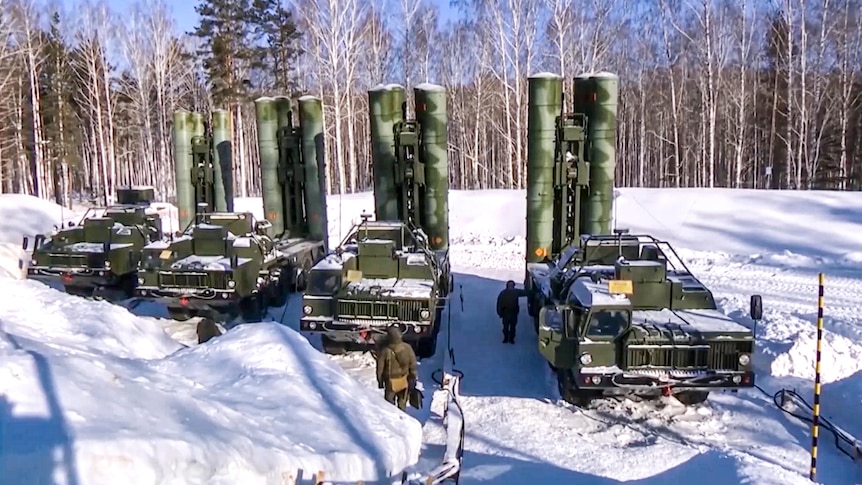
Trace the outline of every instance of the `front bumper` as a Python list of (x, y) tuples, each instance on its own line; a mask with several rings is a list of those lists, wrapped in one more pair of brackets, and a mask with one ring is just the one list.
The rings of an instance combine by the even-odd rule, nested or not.
[(108, 270), (101, 268), (65, 268), (38, 266), (32, 266), (27, 269), (27, 278), (48, 284), (58, 282), (65, 286), (95, 289), (96, 288), (113, 286), (119, 284), (121, 278)]
[(226, 309), (234, 306), (239, 298), (235, 291), (227, 289), (195, 289), (185, 288), (179, 289), (162, 288), (151, 286), (139, 286), (135, 291), (135, 297), (149, 300), (160, 301), (170, 308), (187, 308), (191, 310), (220, 309)]
[(325, 334), (329, 338), (335, 341), (368, 344), (374, 343), (375, 336), (381, 336), (385, 334), (388, 327), (394, 324), (398, 324), (401, 330), (405, 342), (415, 341), (433, 336), (433, 323), (428, 321), (422, 322), (400, 322), (389, 320), (372, 321), (368, 320), (339, 320), (330, 318), (312, 317), (301, 317), (300, 322), (300, 330), (304, 332)]
[(574, 373), (575, 382), (578, 388), (597, 390), (646, 390), (670, 387), (677, 389), (694, 390), (729, 389), (750, 388), (755, 386), (755, 374), (750, 371), (685, 371), (661, 370), (618, 372), (594, 371), (586, 368)]

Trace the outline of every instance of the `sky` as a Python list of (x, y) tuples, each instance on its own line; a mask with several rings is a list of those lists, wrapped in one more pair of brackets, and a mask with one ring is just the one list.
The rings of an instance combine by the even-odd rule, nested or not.
[[(177, 21), (177, 26), (180, 31), (185, 32), (191, 32), (196, 26), (198, 18), (194, 8), (198, 4), (198, 0), (165, 0), (166, 4), (170, 6)], [(431, 3), (439, 6), (441, 14), (441, 21), (444, 21), (454, 16), (454, 11), (449, 5), (449, 0), (425, 0)], [(107, 0), (112, 9), (120, 13), (125, 11), (137, 1), (135, 0)], [(61, 0), (65, 5), (72, 8), (81, 2), (78, 0)]]

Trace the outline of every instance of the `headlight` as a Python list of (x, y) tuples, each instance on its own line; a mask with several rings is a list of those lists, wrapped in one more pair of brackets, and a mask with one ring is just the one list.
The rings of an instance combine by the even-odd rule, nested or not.
[(106, 269), (110, 269), (111, 268), (111, 264), (110, 261), (106, 261), (104, 265), (105, 270)]
[(741, 366), (746, 366), (750, 364), (750, 358), (749, 354), (741, 354), (738, 360)]
[(311, 306), (309, 305), (305, 305), (303, 308), (303, 312), (305, 315), (309, 315), (311, 314), (313, 310)]
[(584, 365), (588, 365), (592, 362), (592, 358), (590, 354), (589, 353), (585, 353), (580, 356), (580, 362)]
[(430, 314), (429, 310), (421, 310), (420, 313), (420, 318), (424, 320), (425, 320), (429, 319), (430, 315)]
[(140, 285), (144, 285), (145, 283), (145, 279), (143, 278), (138, 278), (138, 284)]
[(236, 286), (236, 282), (233, 280), (228, 280), (227, 285), (229, 288), (233, 288)]

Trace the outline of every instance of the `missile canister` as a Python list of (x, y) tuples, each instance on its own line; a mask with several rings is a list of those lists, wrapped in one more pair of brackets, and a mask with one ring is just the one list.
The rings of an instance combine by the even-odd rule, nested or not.
[(542, 72), (528, 78), (527, 199), (527, 246), (526, 261), (530, 263), (542, 261), (552, 251), (554, 222), (553, 217), (554, 203), (553, 171), (555, 147), (555, 125), (557, 116), (561, 114), (562, 94), (562, 77), (552, 73)]
[(232, 130), (230, 113), (224, 109), (217, 109), (212, 111), (213, 162), (214, 170), (214, 193), (215, 211), (233, 212), (232, 160), (232, 143), (231, 136)]
[(325, 150), (322, 100), (318, 97), (309, 95), (299, 98), (299, 116), (301, 135), (302, 158), (304, 167), (305, 181), (305, 203), (310, 239), (323, 240), (325, 248), (329, 247), (328, 241), (326, 195), (325, 164)]
[(376, 220), (393, 220), (398, 218), (397, 211), (397, 194), (395, 189), (394, 168), (396, 157), (394, 142), (394, 127), (397, 122), (401, 121), (400, 106), (393, 105), (395, 96), (390, 86), (380, 85), (368, 90), (373, 184)]
[(275, 99), (271, 97), (259, 97), (255, 102), (256, 125), (258, 136), (258, 146), (260, 165), (262, 195), (265, 218), (272, 224), (274, 235), (281, 235), (284, 231), (283, 196), (279, 182), (278, 168), (279, 154), (276, 136), (278, 125), (278, 116)]
[(278, 129), (289, 128), (293, 127), (291, 110), (292, 106), (291, 101), (289, 97), (280, 95), (273, 98), (274, 100), (277, 118), (277, 125)]
[(294, 138), (295, 125), (292, 110), (292, 104), (290, 98), (286, 96), (275, 96), (275, 107), (277, 115), (277, 128), (276, 137), (278, 153), (278, 182), (281, 186), (284, 218), (283, 223), (284, 229), (294, 235), (307, 233), (305, 218), (304, 205), (301, 198), (304, 167), (301, 163), (298, 140)]
[(575, 79), (575, 91), (576, 109), (581, 107), (588, 117), (588, 131), (587, 136), (590, 141), (590, 188), (583, 207), (582, 234), (610, 234), (612, 217), (616, 151), (616, 136), (618, 93), (618, 76), (611, 73), (598, 73), (587, 75), (582, 75)]
[(414, 102), (416, 118), (420, 125), (421, 153), (422, 161), (425, 165), (425, 178), (426, 188), (422, 216), (424, 228), (428, 235), (431, 249), (436, 250), (444, 250), (448, 248), (449, 242), (448, 215), (448, 188), (449, 184), (448, 167), (448, 159), (447, 100), (445, 88), (436, 84), (423, 83), (414, 88)]
[(192, 136), (191, 113), (185, 110), (178, 110), (173, 113), (172, 131), (175, 173), (176, 204), (178, 209), (179, 229), (182, 230), (193, 221), (195, 212), (194, 189), (191, 182), (192, 172), (192, 157), (191, 140)]

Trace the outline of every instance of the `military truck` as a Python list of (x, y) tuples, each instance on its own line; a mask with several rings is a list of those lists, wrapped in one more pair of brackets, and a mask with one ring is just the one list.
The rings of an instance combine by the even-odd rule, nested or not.
[(267, 221), (256, 221), (250, 212), (214, 212), (200, 214), (197, 222), (189, 227), (184, 234), (169, 241), (153, 243), (144, 248), (137, 289), (138, 297), (160, 301), (167, 306), (172, 318), (182, 321), (197, 316), (224, 319), (240, 315), (248, 321), (261, 321), (269, 305), (282, 305), (287, 289), (285, 268), (289, 266), (288, 256), (275, 249), (271, 224)]
[[(575, 78), (573, 104), (568, 112), (563, 108), (562, 77), (544, 74), (529, 79), (527, 260), (525, 278), (530, 314), (535, 318), (539, 349), (556, 374), (561, 398), (580, 407), (604, 395), (674, 396), (687, 406), (705, 401), (712, 390), (754, 387), (754, 331), (719, 312), (711, 291), (689, 271), (670, 244), (649, 235), (630, 235), (626, 229), (611, 229), (617, 77), (605, 73)], [(760, 295), (752, 295), (750, 317), (756, 321), (763, 315)]]
[[(133, 296), (137, 279), (136, 274), (143, 247), (147, 244), (163, 239), (162, 220), (156, 209), (151, 207), (154, 197), (154, 189), (150, 187), (128, 187), (117, 189), (117, 204), (102, 208), (90, 208), (78, 223), (59, 229), (54, 235), (40, 235), (35, 238), (26, 277), (50, 284), (59, 282), (69, 294), (88, 297), (129, 298)], [(27, 251), (30, 238), (24, 237), (23, 248)]]
[(404, 88), (397, 85), (378, 86), (369, 91), (374, 186), (375, 221), (367, 214), (355, 225), (337, 248), (309, 271), (309, 284), (303, 295), (301, 331), (321, 334), (324, 351), (335, 355), (350, 350), (366, 350), (378, 345), (388, 326), (399, 325), (406, 341), (413, 346), (419, 358), (427, 358), (435, 353), (442, 312), (453, 284), (448, 255), (448, 185), (446, 107), (445, 91), (439, 86), (425, 84), (415, 87), (415, 120), (407, 119)]
[[(273, 218), (279, 225), (277, 230), (271, 220), (256, 220), (251, 212), (234, 212), (230, 178), (230, 118), (225, 110), (213, 110), (212, 135), (206, 135), (202, 115), (180, 110), (174, 114), (174, 134), (178, 205), (181, 223), (187, 226), (181, 235), (169, 241), (150, 245), (145, 248), (138, 283), (137, 296), (163, 302), (174, 319), (185, 320), (195, 316), (224, 320), (240, 315), (247, 321), (261, 321), (269, 306), (284, 306), (289, 292), (303, 287), (304, 271), (325, 254), (324, 235), (326, 231), (322, 186), (317, 179), (323, 158), (317, 153), (325, 148), (317, 143), (322, 130), (322, 106), (318, 98), (308, 97), (300, 101), (301, 132), (291, 129), (286, 132), (300, 149), (275, 152), (276, 167), (266, 166), (272, 154), (268, 147), (262, 147), (261, 154), (263, 179), (284, 180), (269, 171), (290, 160), (292, 173), (305, 178), (297, 195), (295, 185), (288, 186), (287, 194), (301, 203), (300, 220), (285, 231), (284, 211), (275, 212)], [(259, 134), (263, 144), (270, 134), (263, 129)], [(313, 229), (308, 230), (308, 215), (314, 215)], [(303, 165), (297, 155), (313, 162)]]

